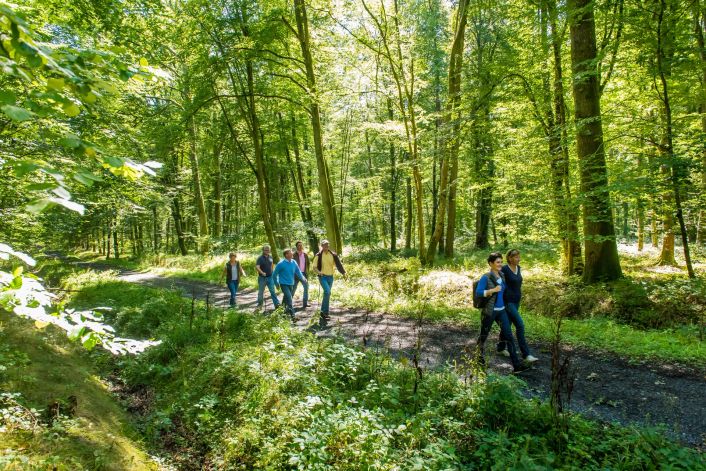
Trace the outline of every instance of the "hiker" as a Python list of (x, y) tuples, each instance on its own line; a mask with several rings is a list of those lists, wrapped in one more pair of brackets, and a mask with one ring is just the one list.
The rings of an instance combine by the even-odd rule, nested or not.
[(237, 254), (232, 251), (229, 255), (229, 260), (226, 264), (219, 281), (222, 282), (224, 278), (230, 291), (230, 301), (229, 303), (230, 307), (237, 307), (236, 296), (241, 277), (246, 276), (246, 275), (240, 263), (237, 259)]
[(256, 269), (259, 275), (258, 278), (258, 290), (257, 305), (258, 309), (262, 309), (264, 302), (264, 294), (265, 286), (267, 286), (275, 309), (279, 306), (280, 303), (276, 295), (274, 283), (272, 276), (273, 266), (273, 260), (270, 254), (271, 249), (269, 245), (264, 245), (262, 249), (262, 254), (256, 261)]
[[(304, 277), (308, 277), (310, 262), (308, 255), (304, 250), (303, 241), (297, 241), (295, 245), (296, 249), (294, 253), (294, 259)], [(302, 309), (309, 307), (308, 300), (309, 288), (309, 284), (302, 282), (303, 288), (303, 296)], [(293, 297), (300, 282), (298, 278), (295, 278), (292, 293)]]
[(275, 282), (281, 289), (283, 297), (283, 303), (285, 306), (285, 312), (291, 316), (294, 321), (293, 297), (295, 280), (300, 280), (306, 289), (308, 282), (306, 278), (302, 273), (297, 263), (293, 259), (293, 251), (290, 249), (285, 249), (283, 254), (285, 258), (276, 265), (272, 276)]
[[(502, 268), (502, 272), (506, 283), (506, 290), (503, 296), (506, 308), (506, 312), (510, 323), (515, 326), (515, 334), (523, 359), (529, 363), (537, 362), (538, 358), (532, 355), (526, 340), (525, 335), (524, 322), (519, 312), (519, 308), (521, 297), (521, 287), (523, 279), (519, 264), (520, 260), (520, 251), (516, 249), (512, 249), (508, 251), (506, 256), (507, 262)], [(509, 351), (505, 347), (505, 342), (500, 339), (497, 345), (497, 351), (504, 355), (509, 356)]]
[(502, 254), (493, 251), (487, 259), (490, 271), (481, 277), (475, 289), (474, 296), (478, 298), (485, 298), (485, 304), (481, 311), (481, 329), (477, 344), (480, 363), (485, 365), (484, 346), (494, 322), (498, 322), (501, 328), (501, 339), (505, 341), (506, 347), (510, 354), (514, 372), (526, 371), (530, 366), (518, 358), (510, 325), (506, 311), (503, 296), (507, 286), (502, 271)]
[(337, 254), (329, 249), (329, 241), (324, 239), (320, 242), (321, 250), (315, 255), (313, 263), (315, 272), (318, 276), (321, 287), (324, 293), (320, 308), (320, 316), (322, 320), (329, 320), (329, 304), (332, 286), (334, 279), (334, 270), (338, 270), (344, 277), (346, 273)]

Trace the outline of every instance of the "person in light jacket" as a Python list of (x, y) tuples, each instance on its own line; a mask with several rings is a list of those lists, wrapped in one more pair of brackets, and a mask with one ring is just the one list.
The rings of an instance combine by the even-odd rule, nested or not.
[(293, 253), (291, 249), (285, 249), (283, 253), (284, 257), (276, 266), (272, 275), (275, 282), (281, 289), (286, 313), (288, 313), (294, 321), (293, 295), (295, 279), (301, 281), (304, 286), (308, 286), (308, 281), (301, 271), (298, 265), (293, 259)]

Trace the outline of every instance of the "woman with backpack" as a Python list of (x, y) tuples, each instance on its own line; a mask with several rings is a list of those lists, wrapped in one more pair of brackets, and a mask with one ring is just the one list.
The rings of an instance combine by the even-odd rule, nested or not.
[(474, 289), (474, 306), (481, 308), (481, 329), (477, 344), (480, 363), (485, 365), (484, 346), (493, 324), (497, 322), (501, 328), (500, 338), (504, 341), (509, 352), (515, 373), (527, 370), (530, 367), (519, 359), (505, 306), (504, 295), (506, 288), (506, 282), (501, 270), (503, 265), (502, 254), (493, 251), (487, 259), (490, 271), (481, 277)]
[(229, 260), (226, 264), (221, 276), (221, 282), (225, 277), (226, 283), (230, 291), (230, 307), (236, 307), (236, 296), (240, 280), (242, 276), (246, 276), (244, 271), (240, 263), (237, 259), (237, 255), (232, 252), (229, 255)]
[[(524, 330), (524, 322), (519, 312), (519, 308), (521, 299), (522, 273), (519, 265), (520, 259), (520, 251), (516, 249), (512, 249), (507, 252), (506, 258), (507, 262), (502, 268), (507, 287), (504, 297), (508, 319), (515, 328), (515, 333), (520, 350), (523, 358), (526, 362), (531, 363), (537, 362), (538, 358), (532, 355), (526, 340)], [(501, 338), (497, 345), (497, 351), (509, 357), (509, 352), (505, 347), (505, 343)]]

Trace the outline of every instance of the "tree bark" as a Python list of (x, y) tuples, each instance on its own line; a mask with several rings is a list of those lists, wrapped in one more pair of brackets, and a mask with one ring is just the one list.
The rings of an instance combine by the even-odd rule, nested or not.
[[(457, 8), (454, 23), (454, 37), (450, 53), (448, 78), (449, 96), (447, 104), (444, 125), (452, 130), (451, 136), (448, 140), (448, 154), (444, 157), (441, 167), (439, 190), (438, 206), (435, 212), (435, 225), (430, 239), (425, 262), (432, 265), (437, 251), (437, 246), (442, 237), (448, 203), (449, 209), (449, 227), (447, 231), (447, 237), (451, 234), (451, 240), (447, 240), (445, 248), (448, 252), (448, 256), (453, 256), (453, 236), (455, 228), (455, 221), (452, 225), (452, 219), (455, 220), (455, 190), (458, 171), (458, 156), (460, 141), (460, 117), (458, 112), (461, 102), (461, 84), (465, 33), (467, 18), (468, 0), (461, 0)], [(449, 164), (451, 168), (451, 179), (449, 175)]]
[(596, 64), (597, 58), (593, 4), (591, 0), (568, 0), (570, 23), (571, 49), (577, 142), (582, 192), (584, 197), (583, 212), (583, 222), (585, 242), (585, 263), (583, 281), (590, 283), (600, 280), (613, 280), (621, 277), (622, 273), (619, 260), (611, 211), (610, 196), (607, 186), (608, 182), (600, 107), (599, 80)]
[[(671, 62), (673, 58), (674, 44), (674, 28), (673, 11), (667, 11), (666, 0), (660, 0), (660, 6), (657, 21), (657, 67), (662, 90), (661, 95), (664, 117), (664, 132), (663, 151), (669, 162), (668, 172), (671, 179), (671, 183), (676, 209), (676, 216), (679, 224), (685, 261), (689, 278), (695, 278), (695, 273), (692, 266), (690, 255), (688, 235), (684, 220), (681, 198), (682, 164), (674, 154), (672, 115), (668, 80), (671, 75)], [(674, 258), (672, 246), (671, 257)], [(671, 210), (667, 212), (671, 216)]]
[(199, 224), (199, 238), (201, 241), (199, 248), (200, 253), (206, 253), (209, 247), (208, 238), (209, 232), (208, 227), (208, 223), (201, 182), (200, 172), (196, 144), (196, 127), (193, 114), (190, 114), (187, 123), (187, 129), (189, 137), (189, 151), (188, 153), (191, 166), (192, 179), (194, 191), (194, 198)]
[(333, 250), (340, 252), (343, 247), (343, 242), (338, 219), (335, 209), (335, 200), (329, 167), (324, 154), (323, 138), (320, 117), (320, 111), (317, 93), (316, 80), (310, 46), (310, 38), (307, 14), (304, 0), (294, 0), (297, 29), (297, 39), (299, 40), (306, 71), (308, 92), (311, 100), (309, 107), (311, 118), (315, 153), (319, 179), (319, 191), (321, 195), (326, 228), (329, 241)]
[(698, 219), (697, 240), (697, 244), (706, 245), (706, 46), (705, 42), (706, 30), (706, 5), (702, 5), (702, 0), (694, 1), (694, 31), (699, 54), (701, 70), (701, 100), (699, 108), (701, 116), (702, 145), (701, 156), (701, 202)]

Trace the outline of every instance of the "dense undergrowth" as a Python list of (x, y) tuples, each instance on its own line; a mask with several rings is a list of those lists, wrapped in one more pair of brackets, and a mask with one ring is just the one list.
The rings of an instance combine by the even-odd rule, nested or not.
[(371, 469), (651, 469), (657, 467), (675, 469), (704, 469), (703, 455), (671, 443), (656, 432), (595, 423), (576, 416), (567, 416), (568, 433), (559, 428), (547, 404), (525, 399), (519, 394), (519, 379), (484, 375), (477, 372), (464, 381), (452, 371), (428, 371), (421, 375), (410, 365), (392, 360), (385, 352), (356, 349), (340, 341), (317, 340), (313, 335), (293, 329), (287, 320), (277, 315), (263, 317), (236, 311), (209, 310), (198, 304), (192, 313), (191, 302), (173, 293), (118, 282), (108, 274), (73, 275), (66, 286), (75, 291), (71, 303), (79, 307), (105, 303), (115, 308), (108, 317), (122, 335), (156, 337), (164, 342), (137, 357), (101, 357), (103, 372), (121, 378), (127, 390), (143, 402), (139, 427), (150, 443), (171, 454), (181, 469)]
[[(698, 262), (705, 254), (695, 253), (696, 268), (700, 276), (690, 281), (682, 270), (670, 267), (656, 267), (653, 253), (630, 253), (628, 246), (621, 252), (624, 277), (616, 282), (585, 285), (577, 278), (565, 278), (558, 269), (557, 251), (552, 244), (535, 244), (522, 247), (524, 282), (522, 312), (530, 339), (547, 342), (553, 337), (554, 317), (563, 316), (563, 336), (567, 343), (592, 349), (598, 349), (640, 360), (652, 359), (706, 368), (706, 264)], [(441, 258), (433, 268), (423, 269), (414, 254), (391, 255), (387, 250), (351, 251), (345, 261), (349, 276), (347, 280), (336, 278), (333, 298), (347, 306), (403, 316), (417, 316), (420, 311), (428, 321), (460, 324), (476, 328), (480, 324), (469, 295), (473, 280), (485, 272), (487, 251), (469, 251), (450, 260)], [(132, 268), (148, 269), (158, 274), (212, 282), (219, 282), (225, 256), (214, 255), (206, 256), (192, 255), (185, 257), (160, 255), (147, 257), (139, 261), (121, 260), (116, 264)], [(256, 249), (239, 254), (248, 276), (241, 281), (241, 288), (256, 288), (255, 264)], [(315, 302), (321, 297), (315, 279), (310, 297)]]

